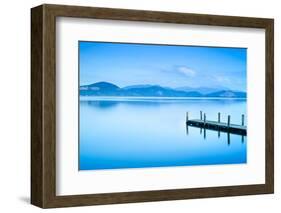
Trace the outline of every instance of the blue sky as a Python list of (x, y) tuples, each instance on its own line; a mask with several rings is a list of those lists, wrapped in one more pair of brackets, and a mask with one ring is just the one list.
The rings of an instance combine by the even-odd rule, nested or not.
[(93, 42), (79, 41), (80, 64), (80, 85), (84, 85), (102, 81), (111, 82), (121, 87), (138, 84), (154, 84), (173, 88), (186, 86), (191, 87), (226, 87), (230, 89), (237, 90), (246, 91), (246, 74), (247, 50), (244, 48), (226, 48), (210, 47), (188, 46), (160, 45), (133, 44), (117, 43)]

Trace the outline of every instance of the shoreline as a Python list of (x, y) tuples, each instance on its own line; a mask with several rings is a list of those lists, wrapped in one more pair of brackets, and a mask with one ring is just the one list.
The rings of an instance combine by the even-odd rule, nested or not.
[(134, 96), (80, 96), (79, 99), (81, 101), (100, 100), (110, 100), (114, 101), (116, 100), (120, 101), (124, 100), (128, 101), (141, 100), (245, 100), (246, 102), (247, 98), (242, 98), (224, 97), (152, 97)]

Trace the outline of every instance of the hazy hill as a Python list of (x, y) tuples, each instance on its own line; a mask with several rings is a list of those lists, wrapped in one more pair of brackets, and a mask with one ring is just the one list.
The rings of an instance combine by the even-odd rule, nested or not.
[(218, 92), (224, 90), (229, 90), (228, 88), (224, 87), (211, 88), (209, 87), (199, 87), (195, 88), (189, 87), (179, 87), (175, 89), (178, 90), (187, 92), (196, 91), (202, 94), (203, 95), (205, 95), (211, 93)]
[(207, 97), (220, 97), (235, 98), (237, 97), (242, 98), (246, 98), (246, 93), (244, 92), (237, 91), (227, 90), (223, 90), (221, 91), (215, 92), (207, 94)]
[(119, 95), (121, 88), (120, 88), (116, 85), (111, 83), (105, 82), (99, 82), (93, 84), (82, 86), (80, 88), (80, 95), (86, 95), (91, 96), (89, 95), (102, 96), (108, 96)]
[(80, 87), (80, 95), (85, 96), (132, 96), (155, 97), (214, 97), (237, 98), (246, 98), (246, 93), (244, 92), (228, 90), (222, 90), (218, 88), (208, 88), (202, 87), (198, 88), (184, 87), (174, 89), (172, 88), (164, 87), (157, 85), (133, 85), (121, 88), (114, 84), (107, 82), (98, 82), (93, 84), (85, 85)]

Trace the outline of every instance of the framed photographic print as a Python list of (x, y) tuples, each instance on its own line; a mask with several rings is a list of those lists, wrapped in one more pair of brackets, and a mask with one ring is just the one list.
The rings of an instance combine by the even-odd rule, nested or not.
[(154, 201), (273, 193), (274, 189), (274, 84), (274, 46), (273, 19), (130, 10), (56, 5), (42, 5), (31, 9), (31, 111), (31, 203), (42, 208)]

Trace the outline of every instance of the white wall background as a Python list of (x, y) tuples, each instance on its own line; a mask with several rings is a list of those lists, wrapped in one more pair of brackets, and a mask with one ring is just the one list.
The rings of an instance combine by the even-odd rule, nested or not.
[(1, 1), (0, 12), (0, 23), (1, 29), (0, 38), (0, 74), (0, 92), (1, 96), (0, 113), (0, 135), (1, 139), (0, 158), (1, 171), (0, 180), (0, 212), (10, 212), (18, 210), (22, 212), (38, 212), (42, 210), (29, 204), (30, 175), (30, 8), (43, 3), (65, 4), (106, 7), (184, 12), (226, 15), (232, 15), (275, 18), (275, 118), (275, 195), (244, 196), (240, 197), (218, 198), (160, 202), (116, 205), (88, 207), (65, 208), (48, 210), (50, 212), (62, 212), (66, 211), (73, 212), (126, 212), (214, 212), (226, 212), (230, 213), (259, 211), (276, 212), (281, 205), (281, 187), (279, 179), (281, 178), (281, 159), (280, 142), (281, 136), (280, 129), (281, 125), (280, 121), (281, 115), (280, 109), (281, 103), (281, 97), (279, 93), (281, 86), (280, 63), (277, 59), (281, 57), (280, 45), (281, 15), (279, 1), (275, 0), (258, 0), (254, 1), (240, 0), (231, 1), (225, 0), (120, 0), (87, 0), (82, 1), (74, 0), (50, 0), (46, 2), (35, 0), (29, 0), (21, 1), (11, 0)]

